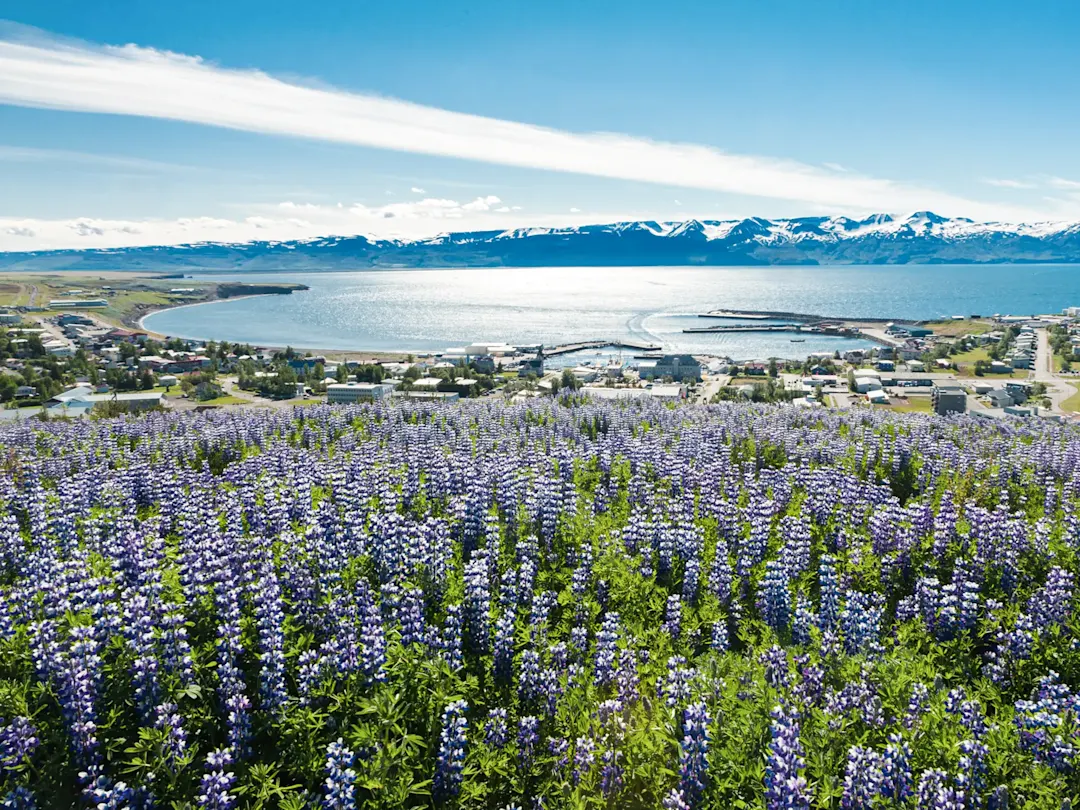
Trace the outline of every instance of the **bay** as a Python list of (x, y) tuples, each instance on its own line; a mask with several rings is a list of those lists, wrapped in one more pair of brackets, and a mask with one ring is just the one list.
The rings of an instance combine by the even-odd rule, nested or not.
[(270, 283), (299, 282), (312, 289), (285, 296), (263, 296), (167, 310), (145, 317), (144, 327), (167, 335), (309, 349), (429, 352), (486, 340), (516, 344), (561, 343), (577, 340), (633, 340), (662, 344), (666, 350), (730, 356), (738, 361), (779, 356), (801, 358), (811, 353), (869, 346), (864, 340), (808, 336), (805, 342), (792, 343), (788, 334), (683, 334), (682, 328), (712, 323), (696, 316), (713, 309), (795, 311), (842, 317), (881, 317), (910, 320), (969, 315), (1046, 313), (1080, 303), (1080, 268), (1070, 265), (904, 265), (896, 266), (817, 266), (724, 268), (668, 267), (502, 268), (206, 275), (202, 279)]

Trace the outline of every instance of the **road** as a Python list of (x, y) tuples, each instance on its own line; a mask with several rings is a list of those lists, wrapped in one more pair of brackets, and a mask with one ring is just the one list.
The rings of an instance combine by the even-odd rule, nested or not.
[(1047, 396), (1052, 404), (1051, 410), (1056, 413), (1069, 413), (1062, 409), (1060, 404), (1077, 392), (1072, 385), (1058, 378), (1053, 371), (1053, 357), (1049, 341), (1048, 329), (1040, 327), (1037, 331), (1037, 349), (1034, 369), (1031, 376), (1035, 381), (1044, 383), (1047, 387)]

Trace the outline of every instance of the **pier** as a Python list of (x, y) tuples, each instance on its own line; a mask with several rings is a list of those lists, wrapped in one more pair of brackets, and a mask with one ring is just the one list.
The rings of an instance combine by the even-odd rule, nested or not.
[(892, 322), (916, 325), (926, 322), (895, 318), (888, 318), (833, 316), (785, 311), (743, 310), (716, 309), (706, 313), (698, 314), (702, 318), (756, 320), (786, 320), (804, 323), (840, 322), (847, 323), (885, 324)]
[(582, 341), (557, 345), (544, 348), (544, 355), (548, 357), (561, 355), (589, 349), (620, 348), (646, 352), (657, 352), (662, 350), (662, 346), (629, 340), (596, 340), (592, 341)]

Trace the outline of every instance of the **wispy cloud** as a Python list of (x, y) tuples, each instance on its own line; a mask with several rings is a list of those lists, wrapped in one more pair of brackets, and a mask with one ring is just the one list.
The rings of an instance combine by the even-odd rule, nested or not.
[(391, 150), (444, 156), (481, 162), (725, 192), (859, 211), (930, 209), (975, 217), (1024, 219), (1038, 216), (1025, 208), (987, 203), (924, 187), (770, 157), (731, 154), (706, 145), (660, 142), (617, 133), (580, 133), (454, 112), (404, 101), (284, 81), (258, 71), (227, 69), (193, 57), (129, 45), (97, 47), (82, 44), (7, 36), (0, 38), (0, 103), (43, 108), (163, 118), (247, 131), (330, 141)]
[(130, 170), (154, 172), (183, 172), (198, 171), (200, 167), (145, 159), (58, 149), (5, 145), (0, 145), (0, 161), (16, 163), (68, 163)]
[(1080, 181), (1076, 181), (1059, 177), (1052, 176), (1046, 178), (1046, 184), (1052, 188), (1071, 191), (1080, 190)]
[(1038, 184), (1030, 181), (1025, 181), (1013, 179), (1001, 178), (983, 178), (981, 182), (996, 187), (1014, 189), (1033, 189), (1038, 187)]

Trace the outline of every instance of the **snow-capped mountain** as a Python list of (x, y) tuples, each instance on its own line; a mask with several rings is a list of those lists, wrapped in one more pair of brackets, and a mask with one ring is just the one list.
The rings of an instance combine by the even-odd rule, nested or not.
[(1080, 263), (1080, 222), (978, 223), (966, 218), (947, 218), (925, 211), (905, 216), (882, 214), (856, 219), (841, 216), (774, 219), (752, 218), (728, 221), (690, 220), (679, 222), (634, 221), (600, 225), (452, 233), (421, 240), (382, 240), (359, 236), (335, 236), (288, 242), (209, 243), (131, 248), (0, 253), (0, 267), (10, 270), (100, 269), (212, 271), (333, 270), (403, 267), (694, 265), (888, 264), (925, 263)]

